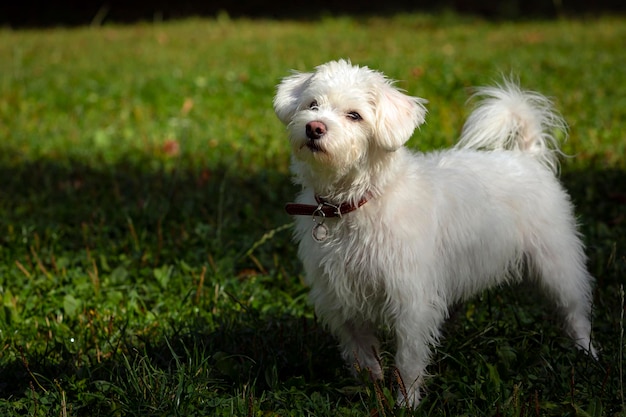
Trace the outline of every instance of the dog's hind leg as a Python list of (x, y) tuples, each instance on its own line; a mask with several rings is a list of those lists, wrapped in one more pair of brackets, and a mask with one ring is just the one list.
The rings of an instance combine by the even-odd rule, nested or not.
[(592, 285), (593, 279), (586, 269), (584, 252), (582, 243), (572, 228), (563, 224), (561, 228), (555, 224), (548, 230), (544, 231), (539, 244), (535, 244), (530, 256), (531, 265), (541, 285), (547, 292), (550, 297), (555, 300), (565, 319), (566, 330), (579, 348), (589, 353), (592, 357), (597, 358), (597, 353), (591, 341), (591, 323)]

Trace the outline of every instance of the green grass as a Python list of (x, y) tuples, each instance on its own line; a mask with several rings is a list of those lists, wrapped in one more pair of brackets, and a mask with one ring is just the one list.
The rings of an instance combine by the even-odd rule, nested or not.
[[(626, 274), (626, 169), (625, 20), (617, 17), (520, 23), (493, 23), (452, 16), (407, 15), (388, 18), (328, 18), (316, 22), (195, 20), (164, 24), (0, 32), (0, 415), (69, 416), (288, 416), (439, 415), (458, 416), (624, 416), (623, 285)], [(498, 79), (501, 74), (517, 73), (524, 86), (552, 96), (572, 129), (563, 150), (574, 157), (562, 161), (562, 180), (574, 199), (588, 250), (590, 270), (596, 277), (594, 331), (603, 358), (595, 363), (576, 351), (562, 333), (559, 320), (529, 287), (493, 290), (457, 307), (445, 330), (446, 337), (436, 355), (427, 384), (428, 395), (416, 413), (394, 407), (396, 384), (391, 371), (385, 383), (377, 386), (353, 380), (339, 358), (334, 341), (316, 321), (307, 299), (284, 205), (296, 191), (289, 181), (286, 133), (273, 114), (271, 103), (276, 83), (292, 69), (304, 70), (342, 56), (384, 71), (410, 93), (429, 99), (427, 124), (411, 138), (410, 147), (424, 151), (452, 145), (467, 114), (468, 88)], [(390, 352), (382, 358), (390, 367)]]

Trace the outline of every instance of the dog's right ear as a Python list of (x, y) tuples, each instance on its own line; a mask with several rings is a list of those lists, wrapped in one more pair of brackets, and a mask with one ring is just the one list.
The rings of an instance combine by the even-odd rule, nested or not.
[(289, 124), (294, 115), (297, 110), (301, 96), (313, 75), (312, 73), (296, 73), (290, 76), (285, 77), (277, 87), (277, 91), (273, 103), (275, 113), (281, 122), (286, 125)]

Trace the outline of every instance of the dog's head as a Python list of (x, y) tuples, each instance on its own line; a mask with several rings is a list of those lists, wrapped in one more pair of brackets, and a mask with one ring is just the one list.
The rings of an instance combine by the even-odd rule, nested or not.
[(355, 164), (372, 163), (377, 154), (394, 152), (409, 139), (416, 127), (423, 123), (426, 112), (423, 99), (407, 96), (394, 87), (392, 82), (382, 74), (365, 67), (354, 66), (347, 61), (341, 60), (327, 63), (318, 67), (311, 73), (296, 73), (282, 80), (278, 87), (274, 102), (274, 109), (279, 119), (287, 126), (295, 160), (327, 171), (345, 171), (355, 168)]

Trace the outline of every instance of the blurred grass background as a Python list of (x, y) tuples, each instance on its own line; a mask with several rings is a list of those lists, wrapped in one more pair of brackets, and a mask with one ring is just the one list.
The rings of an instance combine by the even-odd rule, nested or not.
[(355, 384), (339, 359), (333, 339), (319, 327), (308, 304), (283, 205), (297, 191), (289, 182), (289, 158), (284, 129), (274, 116), (271, 105), (276, 83), (292, 69), (305, 70), (340, 56), (383, 71), (410, 94), (429, 99), (427, 123), (410, 140), (409, 147), (424, 151), (452, 146), (466, 116), (470, 87), (498, 81), (502, 74), (517, 74), (523, 86), (551, 96), (571, 127), (562, 168), (563, 183), (572, 194), (588, 248), (590, 269), (598, 279), (594, 330), (604, 357), (597, 364), (576, 352), (561, 331), (559, 321), (528, 287), (491, 291), (457, 308), (427, 384), (429, 395), (415, 415), (623, 415), (623, 301), (626, 194), (625, 180), (626, 60), (626, 24), (622, 17), (585, 18), (519, 22), (496, 22), (446, 13), (436, 15), (408, 14), (379, 17), (328, 17), (313, 21), (214, 18), (96, 27), (0, 30), (0, 380), (0, 415), (410, 415), (409, 411), (394, 408), (394, 378), (380, 386)]

